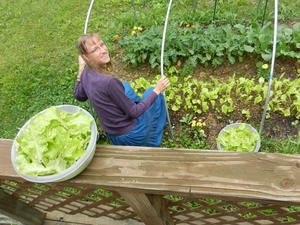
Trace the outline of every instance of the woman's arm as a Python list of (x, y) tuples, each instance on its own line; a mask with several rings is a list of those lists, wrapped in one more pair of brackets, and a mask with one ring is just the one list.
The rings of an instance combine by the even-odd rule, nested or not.
[(86, 101), (88, 98), (84, 90), (80, 81), (77, 81), (75, 86), (73, 96), (74, 94), (75, 99), (77, 99), (79, 101)]
[(132, 100), (125, 95), (124, 88), (121, 82), (115, 78), (111, 80), (108, 86), (109, 95), (114, 103), (119, 106), (122, 111), (126, 114), (132, 118), (137, 118), (147, 110), (153, 103), (157, 97), (160, 92), (164, 90), (168, 85), (169, 87), (169, 82), (167, 78), (163, 76), (163, 78), (159, 80), (156, 86), (152, 92), (142, 101), (138, 103), (133, 102)]

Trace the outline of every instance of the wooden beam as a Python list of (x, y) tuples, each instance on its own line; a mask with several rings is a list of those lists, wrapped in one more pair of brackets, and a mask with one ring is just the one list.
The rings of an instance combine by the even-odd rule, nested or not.
[[(191, 197), (203, 195), (210, 196), (218, 196), (233, 199), (240, 198), (266, 201), (267, 200), (300, 203), (300, 155), (296, 154), (292, 155), (283, 154), (261, 153), (229, 152), (171, 149), (140, 147), (98, 145), (93, 159), (90, 165), (78, 176), (69, 181), (73, 183), (101, 185), (107, 187), (138, 192), (143, 193), (156, 194), (175, 193)], [(10, 149), (12, 144), (12, 140), (0, 140), (0, 149), (2, 156), (0, 159), (0, 177), (16, 177), (16, 173), (13, 170), (10, 161)]]
[[(150, 201), (150, 200), (147, 195), (143, 193), (123, 192), (119, 192), (119, 193), (133, 209), (137, 215), (141, 218), (145, 225), (172, 225), (174, 224), (171, 219), (171, 218), (166, 217), (162, 218), (162, 214), (161, 211), (157, 211), (158, 208), (155, 208)], [(159, 205), (159, 209), (161, 208)]]
[(167, 202), (167, 200), (162, 197), (164, 196), (156, 195), (148, 195), (149, 198), (153, 206), (159, 215), (159, 217), (163, 220), (164, 224), (169, 225), (175, 225), (175, 224), (172, 219), (169, 213)]
[(184, 193), (188, 196), (203, 195), (227, 197), (231, 199), (241, 198), (282, 201), (300, 203), (300, 155), (294, 155), (263, 153), (227, 152), (171, 149), (119, 146), (104, 146), (97, 146), (93, 161), (80, 175), (71, 181), (77, 183), (91, 183), (110, 187), (123, 188), (128, 188), (138, 191), (157, 194), (172, 193)]
[(45, 214), (36, 209), (31, 207), (24, 203), (16, 199), (0, 190), (0, 213), (5, 215), (18, 221), (26, 225), (42, 225), (45, 217)]

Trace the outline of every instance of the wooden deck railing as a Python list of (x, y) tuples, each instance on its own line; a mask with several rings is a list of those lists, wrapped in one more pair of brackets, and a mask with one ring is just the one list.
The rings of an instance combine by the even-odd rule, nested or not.
[[(0, 184), (3, 191), (0, 196), (0, 211), (16, 218), (26, 224), (43, 224), (44, 214), (47, 218), (47, 213), (56, 210), (70, 215), (83, 214), (92, 217), (109, 217), (119, 221), (129, 218), (142, 222), (147, 225), (202, 224), (225, 225), (296, 224), (300, 224), (300, 155), (293, 155), (262, 153), (243, 153), (191, 150), (137, 147), (111, 146), (98, 145), (92, 162), (80, 175), (66, 182), (41, 184), (36, 184), (25, 181), (17, 176), (11, 165), (10, 158), (11, 140), (0, 139)], [(29, 213), (36, 216), (25, 217)]]

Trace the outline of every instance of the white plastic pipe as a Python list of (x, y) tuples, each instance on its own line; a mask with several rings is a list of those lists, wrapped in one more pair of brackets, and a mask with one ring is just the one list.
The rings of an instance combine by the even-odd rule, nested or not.
[(84, 32), (85, 35), (87, 32), (88, 23), (90, 15), (94, 2), (94, 0), (91, 0), (91, 1), (88, 11), (85, 23)]
[[(85, 23), (84, 32), (85, 35), (87, 33), (87, 29), (90, 15), (94, 2), (94, 0), (91, 0), (91, 1), (88, 11)], [(88, 100), (90, 111), (92, 115), (94, 118), (95, 120), (96, 118), (96, 116), (94, 111), (91, 105), (90, 100)]]
[(272, 82), (274, 71), (275, 62), (276, 54), (277, 36), (278, 18), (278, 0), (274, 0), (275, 4), (274, 19), (274, 30), (273, 47), (272, 58), (270, 76), (268, 90), (266, 99), (265, 104), (263, 115), (261, 121), (259, 134), (261, 135), (262, 133), (267, 110), (270, 94), (270, 93)]
[[(172, 0), (170, 0), (166, 16), (164, 27), (162, 40), (161, 57), (161, 76), (165, 75), (164, 74), (163, 67), (164, 69), (164, 62), (163, 64), (164, 58), (164, 49), (165, 39), (167, 27), (169, 14), (172, 3)], [(164, 90), (163, 94), (167, 115), (169, 130), (170, 134), (172, 139), (174, 139), (173, 131), (168, 110), (166, 99), (165, 91)]]

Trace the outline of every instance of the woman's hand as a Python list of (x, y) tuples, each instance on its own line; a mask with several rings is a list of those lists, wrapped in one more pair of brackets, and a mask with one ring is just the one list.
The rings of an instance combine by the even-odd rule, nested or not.
[(86, 63), (82, 57), (81, 56), (80, 54), (78, 58), (79, 64), (79, 66), (85, 66), (86, 64)]
[(170, 84), (170, 83), (167, 77), (163, 75), (161, 79), (158, 81), (156, 86), (153, 91), (158, 95), (167, 88)]
[(77, 81), (80, 81), (80, 77), (83, 70), (86, 64), (86, 63), (82, 57), (80, 56), (82, 55), (79, 55), (78, 60), (79, 64), (79, 68), (78, 72)]

